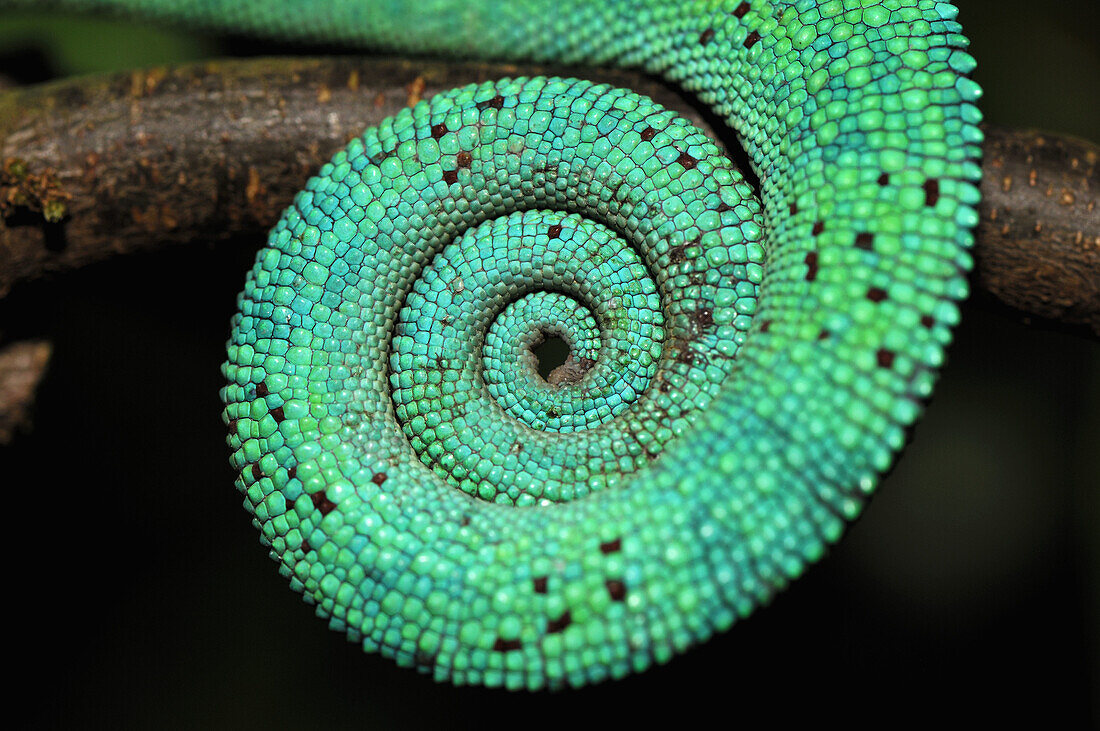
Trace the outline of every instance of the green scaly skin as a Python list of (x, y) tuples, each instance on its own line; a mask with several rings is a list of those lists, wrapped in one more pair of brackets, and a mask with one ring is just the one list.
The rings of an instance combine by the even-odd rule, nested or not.
[[(516, 79), (459, 89), (419, 104), (354, 140), (315, 176), (276, 225), (247, 279), (229, 343), (223, 396), (238, 487), (281, 571), (347, 637), (443, 681), (532, 689), (584, 684), (636, 672), (720, 631), (765, 602), (836, 540), (894, 459), (932, 386), (966, 289), (979, 180), (978, 87), (966, 77), (974, 65), (951, 5), (930, 0), (537, 2), (367, 2), (363, 0), (75, 0), (47, 6), (126, 11), (202, 27), (402, 51), (561, 62), (641, 66), (694, 92), (739, 133), (762, 181), (761, 202), (705, 136), (643, 97), (578, 80)], [(529, 348), (547, 333), (566, 338), (584, 377), (553, 388), (536, 376)]]

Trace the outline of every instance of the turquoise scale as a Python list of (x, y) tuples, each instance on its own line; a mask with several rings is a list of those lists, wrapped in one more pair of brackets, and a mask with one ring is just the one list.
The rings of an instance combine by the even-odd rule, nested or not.
[[(127, 11), (223, 30), (408, 52), (642, 67), (691, 90), (738, 133), (761, 180), (760, 203), (715, 146), (674, 115), (631, 93), (569, 79), (513, 79), (457, 90), (416, 105), (354, 140), (313, 178), (278, 223), (248, 276), (228, 348), (223, 395), (239, 489), (282, 571), (334, 630), (441, 681), (532, 689), (581, 685), (641, 670), (710, 637), (763, 604), (836, 541), (897, 455), (934, 384), (966, 287), (980, 176), (979, 87), (966, 77), (975, 65), (951, 4), (934, 0), (554, 1), (73, 0), (42, 5)], [(588, 367), (581, 379), (551, 387), (536, 376), (529, 348), (548, 332), (562, 335)]]

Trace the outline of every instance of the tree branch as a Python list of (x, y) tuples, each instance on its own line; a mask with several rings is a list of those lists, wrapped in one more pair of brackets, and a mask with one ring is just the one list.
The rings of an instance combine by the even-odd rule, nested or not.
[[(194, 242), (214, 243), (243, 235), (262, 237), (306, 180), (353, 137), (422, 98), (462, 85), (534, 71), (517, 67), (336, 57), (320, 59), (284, 58), (228, 61), (70, 80), (2, 92), (0, 102), (0, 297), (16, 283), (120, 254)], [(602, 71), (588, 77), (632, 87), (666, 105), (685, 110), (685, 101), (652, 80), (624, 72)], [(699, 114), (687, 109), (688, 116), (703, 127)]]
[(987, 127), (983, 167), (981, 219), (976, 246), (976, 276), (978, 287), (1010, 307), (1030, 315), (1071, 324), (1087, 324), (1100, 336), (1100, 163), (1100, 147), (1087, 141), (1030, 131), (1007, 130)]
[[(121, 254), (179, 244), (214, 243), (241, 236), (263, 236), (308, 177), (353, 137), (410, 104), (444, 90), (489, 79), (548, 72), (541, 68), (345, 57), (236, 60), (69, 80), (0, 92), (0, 297), (16, 284)], [(1069, 138), (988, 128), (981, 218), (976, 249), (975, 288), (1029, 316), (1088, 326), (1100, 336), (1100, 225), (1097, 145)], [(735, 139), (706, 112), (662, 83), (636, 73), (585, 69), (554, 69), (554, 73), (579, 76), (635, 89), (685, 116), (727, 146), (748, 177), (754, 178)], [(0, 361), (0, 383), (11, 377), (32, 391), (38, 377), (22, 369), (17, 376)], [(49, 349), (34, 345), (36, 358), (18, 357), (19, 368), (45, 369)], [(16, 413), (15, 401), (0, 395), (0, 415)]]
[[(83, 265), (115, 254), (199, 241), (211, 243), (242, 235), (262, 236), (307, 178), (355, 135), (420, 99), (453, 87), (509, 75), (544, 73), (542, 68), (338, 57), (315, 59), (282, 58), (229, 61), (71, 80), (3, 92), (0, 104), (0, 296), (17, 282)], [(976, 287), (1027, 315), (1089, 325), (1100, 335), (1100, 173), (1097, 146), (1081, 140), (988, 127), (982, 213), (976, 250)], [(731, 148), (737, 143), (676, 91), (639, 74), (607, 70), (557, 69), (637, 90), (680, 112)]]

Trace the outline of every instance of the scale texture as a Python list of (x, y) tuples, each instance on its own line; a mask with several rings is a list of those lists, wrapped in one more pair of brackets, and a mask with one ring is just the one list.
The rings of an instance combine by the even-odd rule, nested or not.
[[(951, 4), (929, 0), (840, 0), (395, 2), (276, 0), (122, 0), (46, 3), (55, 7), (116, 10), (204, 27), (397, 51), (643, 67), (691, 91), (737, 131), (762, 182), (759, 200), (715, 144), (673, 114), (632, 93), (575, 79), (522, 78), (470, 86), (420, 103), (355, 139), (310, 181), (275, 227), (246, 280), (228, 349), (223, 396), (238, 486), (281, 571), (331, 625), (361, 645), (445, 681), (533, 689), (585, 684), (641, 670), (719, 632), (767, 601), (837, 539), (894, 460), (931, 389), (965, 293), (980, 174), (979, 88), (965, 76), (975, 67)], [(552, 387), (537, 375), (530, 348), (551, 334), (570, 345), (572, 376)]]

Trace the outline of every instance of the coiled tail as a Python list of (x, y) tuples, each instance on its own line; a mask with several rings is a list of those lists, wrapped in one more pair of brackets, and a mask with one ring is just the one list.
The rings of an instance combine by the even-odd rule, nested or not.
[[(224, 397), (239, 488), (291, 584), (352, 639), (443, 680), (520, 688), (577, 685), (637, 671), (719, 631), (769, 598), (837, 538), (894, 459), (931, 388), (964, 295), (979, 176), (978, 88), (964, 76), (973, 66), (950, 5), (930, 2), (722, 3), (593, 3), (524, 21), (527, 4), (453, 5), (397, 32), (397, 47), (420, 47), (457, 21), (484, 20), (486, 55), (500, 56), (512, 38), (524, 57), (644, 64), (693, 90), (739, 132), (761, 178), (761, 202), (706, 137), (643, 97), (571, 79), (515, 79), (458, 90), (417, 105), (354, 141), (314, 178), (277, 225), (249, 276), (230, 343)], [(564, 385), (550, 386), (535, 374), (528, 348), (548, 332), (564, 336), (580, 369)], [(412, 18), (396, 13), (365, 20), (364, 39)], [(476, 50), (465, 24), (440, 42), (449, 50)], [(338, 12), (367, 12), (367, 5), (333, 3)]]

